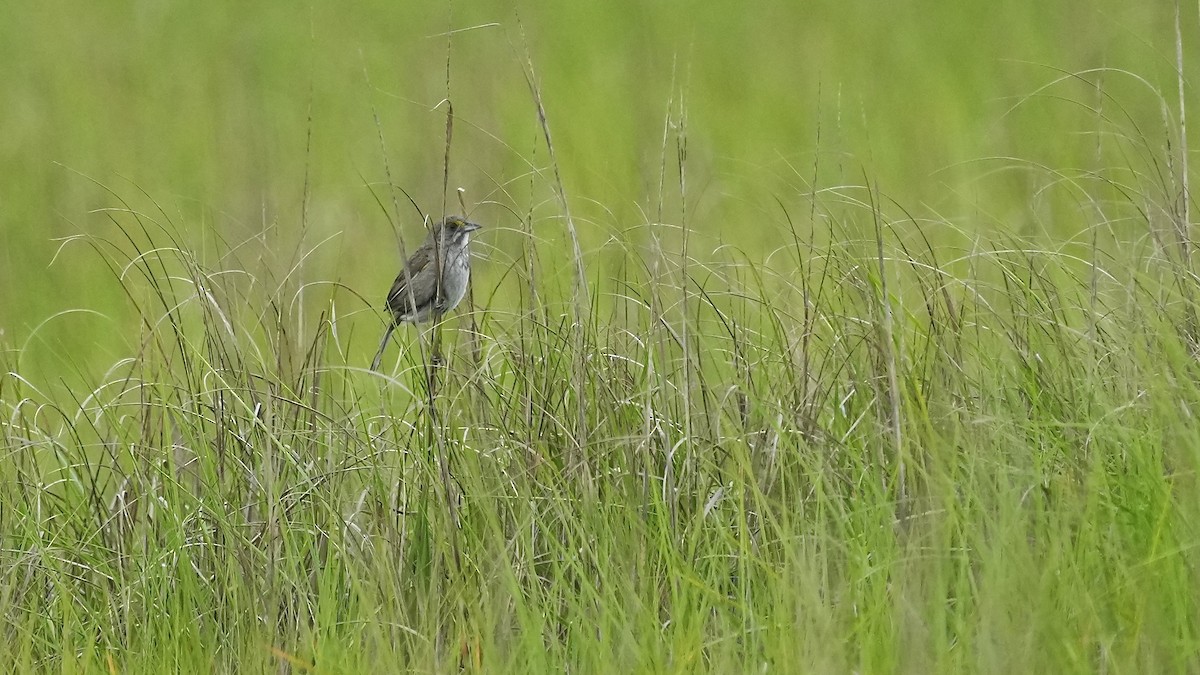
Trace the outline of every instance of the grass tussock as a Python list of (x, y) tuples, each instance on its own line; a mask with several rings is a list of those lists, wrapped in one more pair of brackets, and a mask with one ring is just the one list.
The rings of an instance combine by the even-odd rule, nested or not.
[[(57, 401), (33, 388), (13, 367), (2, 381), (4, 466), (3, 660), (21, 669), (172, 671), (206, 667), (243, 672), (373, 672), (416, 670), (486, 672), (611, 671), (926, 671), (1139, 668), (1185, 671), (1197, 665), (1194, 576), (1197, 373), (1192, 276), (1171, 250), (1152, 246), (1036, 248), (1023, 243), (940, 250), (927, 244), (928, 230), (951, 225), (888, 214), (871, 188), (845, 188), (781, 211), (769, 224), (785, 243), (765, 263), (692, 235), (690, 260), (669, 251), (680, 225), (650, 221), (609, 242), (626, 262), (574, 323), (575, 293), (538, 284), (538, 245), (531, 239), (493, 288), (476, 286), (476, 304), (441, 329), (446, 365), (430, 370), (413, 329), (380, 375), (363, 367), (373, 335), (351, 335), (343, 289), (306, 286), (297, 273), (271, 279), (232, 264), (256, 245), (221, 248), (211, 264), (181, 242), (181, 225), (129, 209), (111, 213), (125, 241), (89, 239), (141, 316), (136, 353), (114, 365), (86, 396)], [(1113, 222), (1145, 214), (1138, 204), (1107, 201)], [(295, 309), (303, 294), (326, 295), (318, 315)], [(480, 300), (507, 293), (517, 307), (497, 310)], [(543, 219), (525, 223), (524, 233), (557, 226)]]

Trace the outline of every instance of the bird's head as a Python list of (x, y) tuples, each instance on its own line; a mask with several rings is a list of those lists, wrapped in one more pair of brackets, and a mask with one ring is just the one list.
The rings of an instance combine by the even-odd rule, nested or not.
[(449, 216), (435, 224), (431, 230), (431, 236), (438, 241), (444, 241), (448, 244), (459, 243), (464, 243), (469, 240), (470, 233), (481, 228), (479, 224), (471, 222), (460, 216)]

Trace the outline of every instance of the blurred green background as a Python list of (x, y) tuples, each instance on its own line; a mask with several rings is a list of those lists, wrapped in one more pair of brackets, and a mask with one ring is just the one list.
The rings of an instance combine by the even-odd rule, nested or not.
[[(1038, 210), (1048, 178), (1018, 169), (1025, 160), (1052, 168), (1155, 167), (1128, 148), (1179, 148), (1167, 130), (1177, 112), (1173, 4), (1084, 0), (988, 3), (919, 0), (897, 3), (851, 1), (523, 3), (467, 2), (52, 2), (0, 6), (0, 57), (4, 65), (0, 131), (0, 342), (34, 383), (105, 369), (137, 348), (138, 317), (101, 252), (72, 237), (85, 233), (118, 243), (121, 233), (98, 209), (130, 206), (154, 214), (206, 256), (210, 269), (237, 268), (306, 285), (335, 280), (361, 295), (337, 290), (338, 309), (372, 342), (380, 319), (365, 303), (377, 303), (399, 267), (396, 233), (369, 186), (387, 203), (385, 159), (392, 179), (435, 216), (441, 211), (445, 113), (436, 105), (449, 94), (457, 115), (449, 184), (462, 187), (473, 217), (494, 226), (481, 236), (479, 282), (493, 289), (523, 245), (515, 228), (529, 210), (547, 251), (563, 243), (535, 110), (525, 79), (526, 58), (536, 72), (570, 203), (589, 256), (617, 232), (636, 240), (639, 226), (657, 218), (667, 109), (686, 115), (688, 225), (704, 236), (696, 256), (729, 239), (750, 255), (766, 257), (782, 237), (777, 206), (813, 189), (868, 181), (912, 213), (949, 219), (966, 238), (1018, 233), (1066, 239), (1078, 234), (1068, 201), (1045, 213)], [(1200, 26), (1194, 3), (1184, 7), (1185, 76), (1190, 70)], [(410, 247), (422, 236), (414, 210), (402, 205), (399, 227)], [(269, 255), (221, 256), (254, 237)], [(682, 221), (679, 202), (669, 200), (663, 220)], [(327, 289), (307, 301), (324, 308), (335, 291)], [(317, 251), (295, 266), (299, 243)], [(447, 30), (454, 32), (447, 92)], [(603, 285), (605, 258), (598, 255), (594, 274)], [(664, 154), (674, 164), (674, 142)]]

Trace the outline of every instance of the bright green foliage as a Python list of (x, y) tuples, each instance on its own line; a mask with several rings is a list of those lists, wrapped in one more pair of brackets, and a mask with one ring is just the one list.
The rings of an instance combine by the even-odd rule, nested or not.
[[(1177, 63), (1172, 7), (1117, 2), (1003, 3), (638, 3), (597, 3), (259, 3), (48, 3), (0, 9), (0, 55), (7, 64), (0, 130), (0, 661), (8, 672), (533, 672), (1194, 672), (1200, 668), (1200, 500), (1200, 307), (1181, 119), (1191, 100), (1196, 7), (1182, 7), (1183, 58)], [(405, 191), (432, 217), (464, 209), (479, 223), (472, 297), (436, 331), (401, 328), (379, 374), (366, 371), (382, 329), (382, 295), (421, 232)], [(447, 95), (456, 114), (445, 170)]]

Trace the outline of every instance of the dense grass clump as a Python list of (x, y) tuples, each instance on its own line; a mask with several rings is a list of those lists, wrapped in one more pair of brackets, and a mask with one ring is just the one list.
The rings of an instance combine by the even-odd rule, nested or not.
[[(113, 364), (89, 392), (56, 399), (30, 385), (12, 363), (3, 382), (5, 464), (0, 503), (4, 514), (3, 659), (21, 669), (152, 671), (195, 670), (344, 672), (465, 669), (472, 672), (665, 671), (1191, 670), (1199, 662), (1195, 577), (1198, 368), (1193, 279), (1177, 248), (1157, 248), (1147, 238), (1112, 247), (973, 243), (969, 249), (929, 246), (929, 234), (951, 224), (889, 216), (870, 188), (845, 188), (796, 201), (762, 223), (786, 242), (765, 263), (708, 241), (683, 223), (650, 222), (611, 241), (624, 262), (614, 279), (540, 282), (547, 257), (532, 239), (494, 287), (476, 283), (473, 306), (435, 331), (409, 332), (380, 375), (363, 368), (374, 336), (348, 336), (336, 287), (308, 285), (294, 273), (273, 280), (229, 264), (274, 248), (268, 240), (198, 254), (169, 216), (123, 209), (110, 213), (125, 241), (88, 238), (141, 316), (136, 353)], [(1107, 200), (1113, 222), (1147, 215), (1139, 204)], [(323, 293), (330, 299), (316, 316), (295, 310), (297, 297)], [(509, 234), (564, 226), (561, 219), (532, 219)], [(480, 302), (501, 292), (518, 301), (508, 310)], [(1165, 209), (1142, 225), (1170, 226)]]

